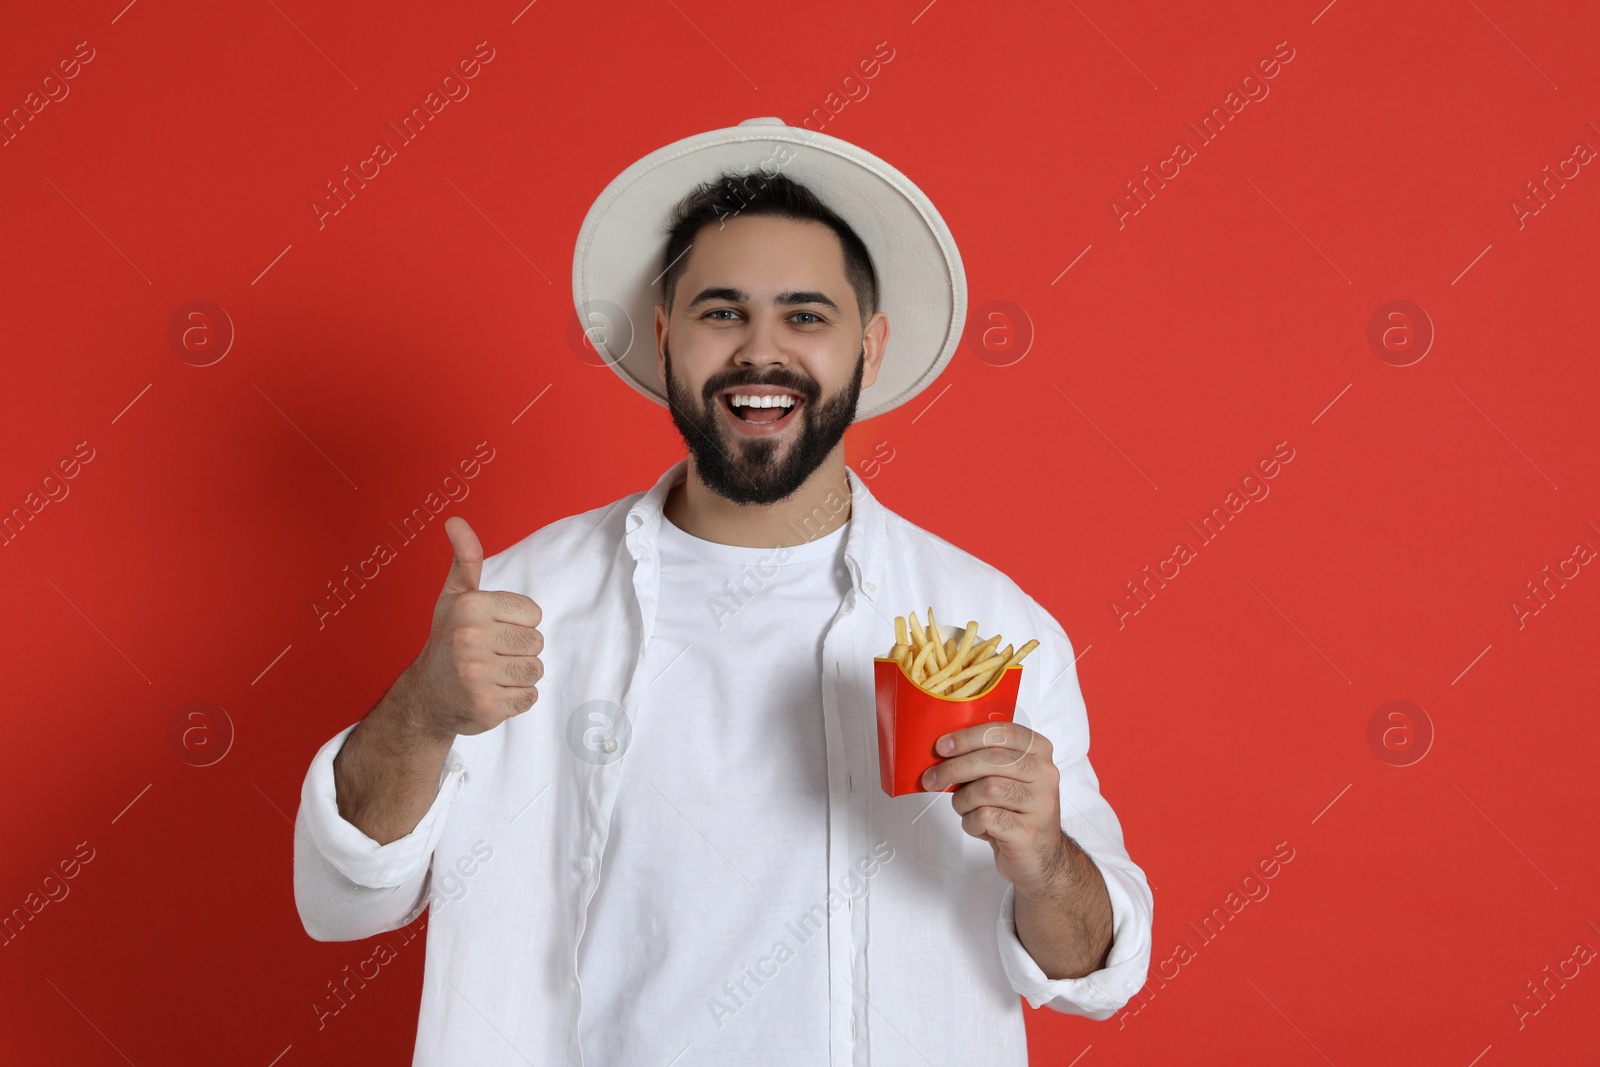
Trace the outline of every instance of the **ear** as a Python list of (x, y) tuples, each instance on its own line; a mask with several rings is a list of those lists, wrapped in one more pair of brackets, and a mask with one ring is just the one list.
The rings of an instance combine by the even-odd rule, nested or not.
[(870, 386), (876, 381), (884, 356), (889, 334), (889, 323), (886, 315), (881, 311), (874, 314), (869, 320), (864, 331), (863, 342), (865, 353), (862, 387), (864, 389)]
[(658, 376), (664, 389), (666, 384), (665, 365), (665, 347), (668, 318), (664, 303), (656, 303), (655, 308), (655, 315), (654, 328), (657, 352), (657, 364)]

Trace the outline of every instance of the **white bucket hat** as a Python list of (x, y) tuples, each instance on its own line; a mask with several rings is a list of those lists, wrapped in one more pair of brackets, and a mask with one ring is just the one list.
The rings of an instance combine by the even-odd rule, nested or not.
[(759, 189), (760, 179), (780, 173), (804, 185), (851, 226), (869, 251), (879, 287), (879, 308), (890, 320), (891, 332), (876, 382), (862, 390), (856, 413), (857, 421), (881, 414), (913, 398), (936, 379), (960, 343), (967, 299), (964, 271), (954, 238), (930, 200), (901, 171), (851, 143), (767, 116), (684, 138), (640, 158), (609, 183), (590, 208), (577, 236), (573, 261), (573, 290), (579, 325), (602, 358), (634, 389), (666, 406), (665, 387), (658, 370), (653, 328), (655, 305), (661, 301), (666, 229), (671, 211), (693, 188), (726, 172), (750, 175), (750, 187)]

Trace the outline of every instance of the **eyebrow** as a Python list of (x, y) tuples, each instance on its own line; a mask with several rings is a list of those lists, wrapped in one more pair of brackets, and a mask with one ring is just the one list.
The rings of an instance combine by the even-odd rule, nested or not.
[[(821, 291), (792, 290), (778, 293), (774, 299), (774, 306), (790, 306), (808, 304), (820, 304), (842, 315), (842, 309)], [(736, 288), (726, 287), (710, 287), (701, 291), (684, 309), (691, 310), (703, 304), (716, 301), (726, 301), (740, 303), (750, 303), (751, 299), (748, 293)]]

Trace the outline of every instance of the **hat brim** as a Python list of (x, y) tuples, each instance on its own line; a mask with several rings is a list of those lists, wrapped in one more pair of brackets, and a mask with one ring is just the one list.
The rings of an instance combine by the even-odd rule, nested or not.
[(654, 337), (655, 305), (663, 300), (662, 280), (669, 213), (692, 188), (725, 172), (749, 175), (749, 188), (756, 189), (763, 177), (780, 173), (806, 186), (852, 227), (868, 249), (878, 281), (879, 309), (890, 319), (890, 335), (876, 381), (862, 390), (854, 418), (864, 420), (904, 404), (931, 384), (951, 359), (962, 335), (967, 299), (964, 272), (955, 240), (931, 201), (901, 171), (847, 141), (771, 119), (754, 119), (732, 127), (705, 132), (674, 142), (638, 160), (614, 179), (592, 205), (580, 229), (573, 256), (573, 291), (578, 323), (605, 362), (637, 391), (666, 406), (665, 388), (659, 372)]

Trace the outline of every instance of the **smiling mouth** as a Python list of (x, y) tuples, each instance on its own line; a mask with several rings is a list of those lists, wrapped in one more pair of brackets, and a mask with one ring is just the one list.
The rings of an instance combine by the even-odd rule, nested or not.
[(767, 408), (743, 404), (735, 407), (732, 402), (734, 395), (743, 395), (736, 393), (723, 393), (717, 397), (718, 403), (731, 418), (752, 427), (775, 428), (780, 425), (786, 425), (803, 406), (806, 401), (801, 397), (792, 397), (793, 403), (788, 408), (776, 404)]

